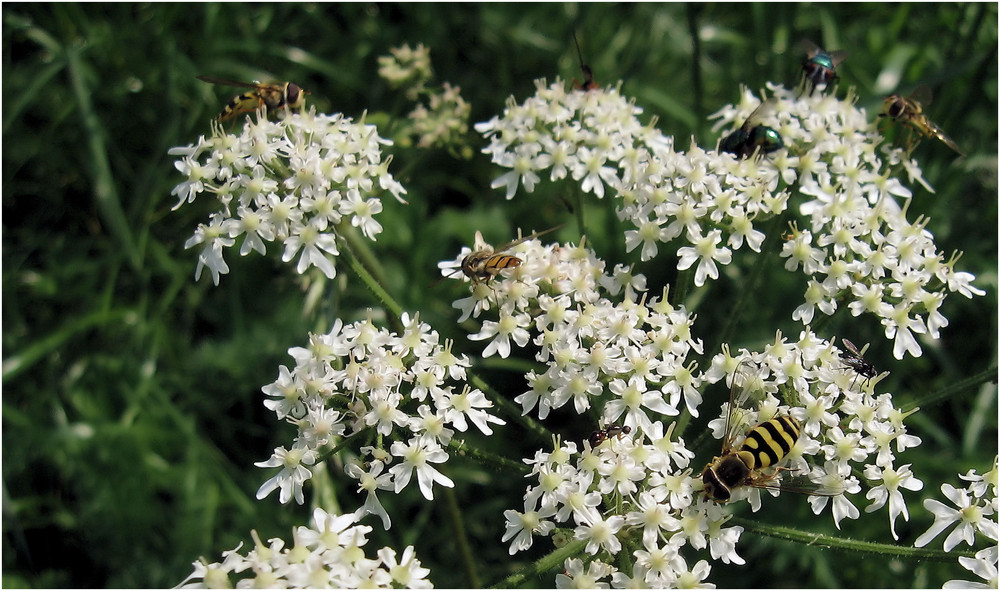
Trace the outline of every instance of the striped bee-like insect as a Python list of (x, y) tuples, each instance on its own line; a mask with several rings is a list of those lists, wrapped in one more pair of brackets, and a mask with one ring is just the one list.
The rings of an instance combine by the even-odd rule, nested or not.
[[(777, 416), (761, 423), (749, 430), (739, 447), (734, 446), (741, 421), (734, 421), (734, 408), (738, 408), (745, 404), (755, 383), (759, 383), (759, 375), (749, 376), (744, 373), (740, 365), (731, 388), (725, 435), (721, 455), (714, 458), (705, 467), (700, 476), (703, 481), (705, 493), (709, 499), (721, 503), (730, 500), (733, 489), (744, 486), (763, 488), (772, 488), (817, 494), (811, 491), (769, 484), (784, 467), (768, 473), (762, 472), (765, 468), (774, 467), (788, 454), (799, 438), (802, 425), (791, 415)], [(742, 389), (737, 396), (737, 381), (742, 381)]]
[(460, 265), (461, 271), (475, 283), (487, 283), (504, 269), (519, 267), (523, 261), (514, 255), (504, 254), (505, 251), (525, 241), (559, 229), (562, 225), (555, 227), (523, 237), (494, 249), (485, 242), (480, 231), (476, 232), (475, 236), (474, 251), (463, 258)]
[(290, 82), (266, 84), (247, 83), (219, 78), (212, 76), (197, 76), (199, 80), (214, 84), (239, 87), (251, 89), (231, 99), (216, 118), (220, 124), (241, 114), (254, 112), (263, 106), (268, 114), (272, 114), (284, 107), (291, 109), (297, 109), (305, 105), (305, 95), (310, 94), (294, 83)]
[(841, 356), (841, 360), (849, 367), (855, 371), (857, 375), (865, 378), (865, 383), (878, 375), (878, 371), (873, 364), (866, 360), (856, 346), (850, 341), (845, 338), (841, 338), (846, 350)]

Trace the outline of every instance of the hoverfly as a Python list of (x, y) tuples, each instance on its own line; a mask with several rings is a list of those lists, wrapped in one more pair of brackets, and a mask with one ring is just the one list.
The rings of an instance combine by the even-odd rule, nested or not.
[(855, 371), (857, 375), (864, 377), (866, 383), (878, 374), (877, 369), (863, 357), (861, 353), (852, 342), (845, 338), (841, 338), (846, 350), (841, 356), (841, 360), (849, 367)]
[(598, 430), (590, 434), (589, 441), (592, 449), (596, 449), (600, 445), (606, 440), (612, 437), (620, 438), (630, 433), (632, 428), (626, 425), (622, 426), (612, 425)]
[(514, 255), (504, 254), (505, 251), (525, 241), (559, 229), (561, 225), (549, 229), (531, 234), (505, 244), (495, 249), (486, 244), (480, 231), (475, 232), (475, 250), (463, 258), (459, 267), (464, 274), (471, 279), (473, 283), (488, 282), (504, 269), (517, 267), (521, 265), (523, 261)]
[(961, 156), (965, 155), (955, 142), (935, 123), (924, 114), (923, 108), (930, 105), (932, 101), (932, 92), (927, 86), (920, 86), (910, 96), (904, 97), (895, 94), (887, 96), (884, 100), (883, 110), (878, 117), (889, 117), (899, 122), (908, 128), (911, 134), (915, 130), (924, 136), (937, 138)]
[(587, 65), (584, 62), (578, 41), (574, 30), (573, 35), (574, 43), (577, 49), (580, 66), (584, 79), (582, 85), (574, 77), (573, 84), (574, 89), (580, 89), (587, 91), (600, 88), (600, 86), (594, 81), (592, 69)]
[[(741, 422), (738, 418), (734, 420), (734, 408), (740, 408), (746, 403), (755, 384), (759, 384), (760, 374), (750, 376), (742, 371), (742, 364), (732, 382), (721, 455), (715, 457), (705, 467), (699, 477), (703, 480), (705, 496), (716, 502), (724, 503), (730, 500), (734, 488), (745, 486), (774, 489), (820, 496), (835, 496), (835, 494), (819, 491), (819, 486), (803, 478), (792, 486), (769, 483), (781, 472), (789, 468), (776, 467), (774, 472), (764, 473), (764, 469), (776, 466), (791, 450), (798, 440), (801, 430), (800, 422), (790, 415), (776, 416), (749, 429), (740, 445), (736, 446), (737, 433), (741, 430)], [(742, 376), (742, 390), (737, 394), (738, 381)]]
[(811, 96), (818, 85), (822, 84), (828, 88), (838, 77), (836, 73), (836, 67), (845, 60), (849, 53), (845, 51), (827, 52), (808, 39), (804, 39), (800, 42), (807, 53), (807, 58), (802, 62), (803, 74), (803, 84), (809, 86), (809, 95)]
[(239, 87), (251, 89), (231, 99), (216, 118), (218, 122), (223, 123), (243, 113), (253, 112), (263, 106), (268, 113), (273, 113), (283, 107), (294, 109), (302, 107), (305, 102), (305, 95), (310, 94), (293, 82), (266, 84), (247, 83), (223, 79), (212, 76), (196, 76), (200, 80), (213, 84)]
[(759, 159), (765, 154), (774, 152), (784, 147), (784, 143), (780, 135), (773, 128), (758, 124), (759, 120), (766, 114), (775, 107), (776, 101), (773, 97), (765, 101), (752, 112), (740, 128), (723, 139), (720, 144), (720, 150), (735, 154), (740, 160), (756, 153)]

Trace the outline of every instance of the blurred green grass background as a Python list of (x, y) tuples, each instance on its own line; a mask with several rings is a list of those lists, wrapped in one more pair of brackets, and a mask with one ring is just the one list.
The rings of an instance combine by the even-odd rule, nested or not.
[[(477, 122), (500, 112), (508, 95), (521, 100), (535, 91), (533, 79), (579, 76), (573, 30), (599, 83), (616, 82), (685, 150), (692, 135), (702, 147), (716, 145), (706, 116), (738, 98), (740, 83), (758, 91), (768, 81), (795, 84), (803, 55), (800, 38), (851, 53), (840, 69), (840, 97), (853, 85), (872, 120), (885, 95), (929, 84), (936, 97), (926, 111), (969, 155), (960, 161), (941, 143), (925, 140), (916, 150), (935, 195), (916, 188), (909, 218), (927, 214), (940, 250), (966, 252), (958, 267), (976, 274), (985, 298), (949, 297), (943, 309), (951, 324), (920, 358), (896, 362), (878, 324), (840, 314), (828, 329), (872, 345), (869, 360), (893, 373), (883, 385), (901, 402), (915, 401), (995, 365), (997, 338), (997, 4), (227, 4), (3, 4), (3, 585), (42, 587), (159, 587), (176, 585), (200, 554), (214, 560), (258, 529), (262, 538), (283, 536), (308, 519), (308, 508), (253, 500), (265, 472), (252, 466), (290, 436), (262, 406), (261, 386), (273, 381), (289, 347), (304, 344), (308, 330), (325, 331), (337, 316), (348, 322), (365, 317), (376, 303), (343, 269), (316, 312), (303, 315), (300, 283), (271, 256), (226, 257), (233, 269), (219, 287), (192, 278), (197, 256), (182, 245), (209, 210), (195, 206), (172, 212), (171, 188), (181, 179), (166, 151), (204, 135), (229, 92), (195, 80), (200, 73), (245, 80), (293, 80), (313, 93), (308, 99), (321, 110), (387, 122), (412, 108), (377, 76), (377, 57), (404, 43), (430, 46), (436, 83), (459, 84)], [(544, 229), (566, 217), (556, 187), (508, 202), (488, 185), (499, 173), (478, 150), (470, 162), (399, 146), (391, 170), (408, 189), (409, 207), (386, 200), (375, 254), (382, 264), (390, 294), (470, 352), (450, 304), (459, 291), (445, 282), (433, 288), (437, 261), (452, 258), (480, 227), (494, 244), (508, 239), (517, 228)], [(955, 563), (905, 563), (801, 548), (746, 534), (739, 548), (748, 565), (714, 569), (710, 580), (722, 586), (937, 587), (949, 578), (973, 578)], [(996, 386), (988, 385), (936, 400), (909, 420), (925, 444), (904, 456), (926, 484), (922, 496), (941, 498), (939, 486), (973, 467), (984, 473), (996, 452)], [(482, 582), (489, 583), (544, 553), (544, 547), (510, 558), (500, 541), (503, 509), (519, 508), (525, 482), (502, 480), (474, 465), (449, 464), (469, 535), (480, 552)], [(374, 535), (369, 548), (413, 543), (438, 586), (471, 585), (454, 565), (454, 547), (441, 504), (381, 495), (395, 521), (391, 532)], [(789, 318), (805, 283), (783, 275), (773, 283), (773, 297), (740, 325), (741, 346), (771, 341), (777, 328), (798, 334)], [(610, 201), (589, 205), (588, 243), (611, 261), (628, 263)], [(739, 285), (725, 277), (700, 296), (696, 331), (711, 344)], [(844, 535), (889, 542), (884, 511), (844, 526)], [(926, 530), (931, 520), (912, 494), (911, 522), (896, 522), (904, 543)], [(523, 390), (523, 378), (493, 362), (490, 383), (513, 396)], [(671, 281), (673, 264), (655, 261), (636, 265), (657, 286)], [(520, 458), (519, 436), (509, 431), (486, 444)], [(351, 511), (360, 503), (340, 477), (328, 492)], [(800, 523), (821, 533), (837, 533), (827, 519), (813, 518), (802, 501)], [(565, 420), (552, 428), (577, 440), (595, 428)], [(560, 240), (579, 240), (570, 227), (562, 229)]]

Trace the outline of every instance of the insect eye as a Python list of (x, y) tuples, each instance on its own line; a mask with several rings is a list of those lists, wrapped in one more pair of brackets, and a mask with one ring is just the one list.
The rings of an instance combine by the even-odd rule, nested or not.
[(287, 100), (290, 105), (293, 105), (297, 103), (301, 95), (302, 89), (297, 85), (293, 83), (289, 83), (287, 89)]

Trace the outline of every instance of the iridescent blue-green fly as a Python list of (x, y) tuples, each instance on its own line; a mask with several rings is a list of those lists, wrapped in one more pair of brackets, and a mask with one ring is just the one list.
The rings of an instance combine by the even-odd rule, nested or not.
[(720, 144), (720, 151), (734, 153), (740, 160), (756, 153), (758, 158), (778, 150), (784, 147), (784, 143), (777, 131), (770, 127), (759, 124), (760, 119), (774, 108), (777, 102), (773, 97), (765, 101), (752, 112), (740, 128), (724, 138)]
[(849, 53), (845, 51), (827, 52), (808, 39), (803, 39), (801, 43), (807, 54), (807, 58), (802, 62), (803, 76), (803, 84), (809, 87), (809, 93), (811, 97), (817, 86), (822, 85), (827, 89), (838, 77), (836, 73), (836, 67), (845, 60)]

